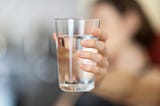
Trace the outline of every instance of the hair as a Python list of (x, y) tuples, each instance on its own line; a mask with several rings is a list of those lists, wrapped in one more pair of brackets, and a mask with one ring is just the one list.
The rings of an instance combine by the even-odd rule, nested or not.
[(130, 10), (132, 10), (136, 12), (140, 15), (142, 22), (142, 24), (140, 28), (134, 37), (134, 39), (133, 40), (141, 45), (146, 48), (148, 48), (152, 41), (154, 36), (155, 35), (153, 30), (149, 22), (142, 9), (140, 5), (134, 0), (97, 0), (96, 4), (95, 5), (103, 4), (107, 3), (105, 4), (109, 4), (115, 7), (121, 15), (123, 15)]

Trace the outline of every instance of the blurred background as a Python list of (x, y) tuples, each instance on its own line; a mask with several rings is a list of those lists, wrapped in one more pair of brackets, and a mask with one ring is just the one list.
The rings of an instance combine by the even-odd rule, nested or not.
[[(54, 18), (63, 17), (86, 18), (87, 14), (90, 10), (91, 5), (94, 0), (13, 0), (0, 0), (0, 106), (54, 106), (54, 105), (58, 98), (62, 93), (58, 87), (57, 79), (57, 74), (56, 51), (55, 44), (52, 39), (52, 34), (55, 30), (54, 22)], [(136, 0), (140, 3), (149, 19), (151, 22), (152, 26), (157, 34), (157, 36), (160, 35), (160, 0)], [(160, 55), (155, 54), (156, 60)], [(155, 61), (160, 61), (159, 59)]]

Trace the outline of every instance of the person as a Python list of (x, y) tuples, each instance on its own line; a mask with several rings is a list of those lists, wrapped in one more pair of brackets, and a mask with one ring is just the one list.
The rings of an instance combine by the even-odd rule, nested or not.
[[(83, 40), (81, 43), (82, 46), (89, 48), (94, 48), (98, 50), (98, 53), (95, 53), (83, 51), (78, 51), (77, 54), (80, 58), (88, 59), (96, 62), (97, 64), (96, 66), (92, 66), (87, 64), (82, 64), (80, 67), (81, 69), (95, 74), (96, 78), (96, 88), (90, 93), (86, 93), (82, 94), (75, 104), (75, 106), (89, 106), (87, 105), (94, 106), (113, 106), (122, 104), (123, 105), (143, 105), (148, 106), (146, 105), (152, 106), (150, 105), (157, 106), (158, 104), (158, 97), (159, 99), (158, 92), (160, 87), (158, 83), (160, 79), (159, 77), (160, 73), (158, 72), (159, 68), (153, 68), (149, 55), (147, 53), (147, 49), (151, 43), (154, 36), (154, 33), (150, 25), (148, 20), (142, 10), (138, 3), (134, 0), (123, 0), (123, 2), (119, 0), (98, 0), (93, 7), (93, 10), (91, 14), (92, 18), (100, 18), (100, 29), (95, 29), (91, 35), (96, 36), (100, 39), (98, 41), (92, 40)], [(152, 94), (152, 96), (148, 95)]]

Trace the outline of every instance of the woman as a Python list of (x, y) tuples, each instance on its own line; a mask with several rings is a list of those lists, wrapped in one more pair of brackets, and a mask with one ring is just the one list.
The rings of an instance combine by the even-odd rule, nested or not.
[[(146, 81), (152, 81), (151, 76), (157, 75), (157, 71), (155, 72), (147, 73), (147, 71), (152, 70), (150, 66), (151, 65), (149, 56), (147, 53), (148, 48), (153, 38), (154, 34), (150, 25), (142, 10), (138, 4), (135, 0), (122, 0), (124, 1), (116, 0), (98, 0), (93, 8), (92, 17), (99, 18), (101, 23), (100, 27), (102, 32), (96, 35), (103, 36), (108, 35), (108, 39), (109, 40), (102, 42), (106, 44), (95, 43), (94, 41), (83, 41), (82, 46), (89, 47), (97, 48), (98, 47), (102, 47), (101, 50), (97, 56), (93, 56), (93, 54), (86, 54), (86, 56), (80, 56), (81, 58), (85, 58), (90, 59), (94, 61), (95, 59), (90, 57), (97, 57), (100, 55), (104, 57), (104, 59), (109, 56), (110, 67), (108, 70), (104, 67), (108, 72), (105, 77), (94, 92), (96, 94), (111, 101), (118, 103), (130, 104), (140, 104), (145, 103), (150, 105), (158, 102), (156, 93), (159, 88), (158, 84), (149, 84), (147, 85)], [(92, 102), (92, 106), (96, 106), (95, 100), (99, 103), (102, 102), (101, 105), (106, 104), (102, 100), (98, 100), (97, 97), (94, 98), (93, 94), (85, 94), (81, 96), (81, 97), (76, 106), (86, 106)], [(103, 73), (103, 67), (96, 68), (85, 65), (82, 69), (88, 71), (95, 73)], [(107, 47), (108, 55), (104, 55), (103, 52), (105, 52), (104, 45)], [(103, 64), (103, 59), (99, 59), (102, 61), (98, 64)], [(86, 98), (93, 98), (93, 101), (89, 100)], [(148, 97), (151, 93), (153, 96)], [(99, 74), (102, 78), (104, 76)], [(152, 89), (150, 86), (153, 86), (153, 91)], [(135, 86), (136, 85), (139, 87), (135, 88)], [(86, 46), (85, 43), (89, 43)], [(148, 86), (148, 89), (144, 88)], [(143, 95), (144, 92), (147, 95)], [(158, 68), (154, 70), (159, 70)], [(83, 55), (85, 55), (84, 53), (83, 51)], [(99, 71), (96, 70), (99, 69)]]
[[(93, 61), (97, 62), (97, 66), (93, 66), (86, 64), (81, 64), (80, 68), (88, 72), (95, 73), (97, 81), (97, 88), (92, 92), (100, 97), (94, 96), (96, 95), (86, 93), (82, 95), (76, 104), (76, 106), (103, 106), (104, 105), (111, 106), (115, 104), (105, 101), (108, 100), (115, 103), (122, 104), (128, 104), (132, 105), (143, 104), (148, 103), (147, 99), (152, 99), (148, 97), (145, 101), (145, 97), (141, 96), (141, 92), (139, 91), (144, 91), (145, 87), (142, 83), (153, 74), (145, 74), (149, 71), (153, 69), (150, 68), (150, 60), (149, 56), (146, 51), (152, 40), (154, 34), (147, 19), (146, 18), (142, 10), (138, 4), (135, 0), (122, 0), (124, 1), (116, 0), (98, 0), (95, 4), (92, 13), (92, 17), (96, 18), (100, 18), (100, 29), (93, 31), (92, 36), (99, 36), (99, 41), (90, 40), (86, 40), (82, 41), (81, 45), (85, 47), (91, 48), (95, 48), (99, 51), (97, 54), (89, 52), (82, 51), (78, 51), (77, 54), (80, 58), (89, 59)], [(155, 101), (149, 101), (149, 103), (157, 103), (158, 96), (156, 94), (152, 96)], [(152, 94), (158, 90), (156, 88), (153, 92), (151, 91)], [(152, 85), (152, 86), (159, 88), (156, 85)], [(142, 92), (148, 94), (148, 90), (146, 92)], [(108, 63), (111, 65), (108, 68)], [(99, 99), (99, 97), (106, 99)]]

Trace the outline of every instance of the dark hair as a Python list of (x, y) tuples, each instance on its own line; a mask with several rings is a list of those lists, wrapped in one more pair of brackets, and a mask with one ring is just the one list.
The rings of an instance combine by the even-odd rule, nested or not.
[(137, 12), (140, 16), (142, 20), (142, 25), (138, 32), (137, 33), (134, 37), (134, 41), (135, 41), (141, 45), (146, 48), (148, 48), (148, 47), (152, 41), (154, 36), (155, 35), (153, 30), (152, 29), (150, 24), (147, 18), (142, 10), (140, 5), (134, 0), (99, 0), (96, 2), (96, 6), (98, 4), (102, 4), (107, 3), (108, 5), (108, 3), (114, 6), (122, 16), (124, 14), (127, 12), (129, 11), (127, 10), (132, 10)]

